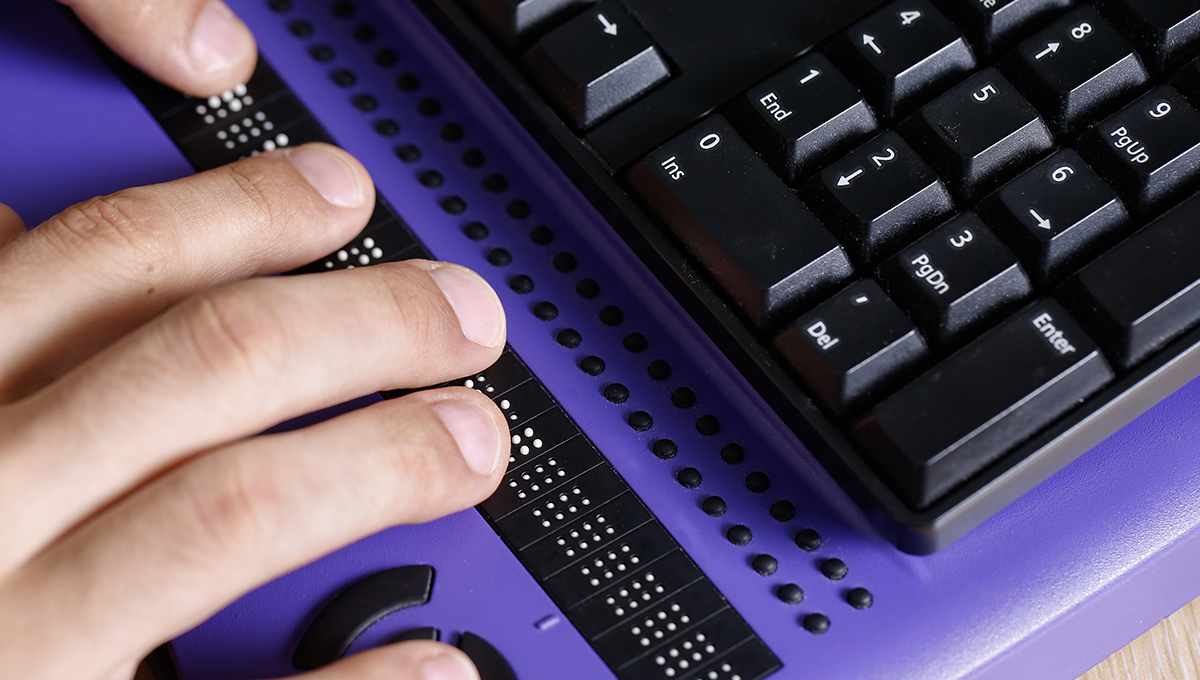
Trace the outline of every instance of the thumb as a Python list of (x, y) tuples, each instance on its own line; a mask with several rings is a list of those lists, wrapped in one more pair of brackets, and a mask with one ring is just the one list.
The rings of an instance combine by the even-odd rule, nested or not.
[(313, 672), (293, 677), (292, 680), (480, 680), (480, 675), (468, 657), (461, 651), (448, 645), (425, 641), (410, 641), (369, 650), (346, 658)]
[(72, 8), (82, 21), (119, 55), (149, 75), (172, 87), (192, 95), (207, 96), (229, 89), (249, 78), (254, 68), (256, 51), (254, 40), (249, 30), (221, 0), (59, 0)]

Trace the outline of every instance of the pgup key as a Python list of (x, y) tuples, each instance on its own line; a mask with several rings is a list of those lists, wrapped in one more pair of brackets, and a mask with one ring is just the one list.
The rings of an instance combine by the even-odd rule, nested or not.
[(1195, 186), (1200, 180), (1200, 115), (1173, 87), (1163, 85), (1156, 88), (1090, 130), (1081, 139), (1079, 149), (1101, 175), (1105, 177), (1134, 210), (1144, 215), (1158, 212), (1168, 200)]
[(768, 326), (813, 297), (836, 286), (853, 272), (840, 244), (720, 115), (712, 115), (650, 154), (628, 171), (631, 184), (688, 252), (699, 260), (728, 295), (757, 326)]

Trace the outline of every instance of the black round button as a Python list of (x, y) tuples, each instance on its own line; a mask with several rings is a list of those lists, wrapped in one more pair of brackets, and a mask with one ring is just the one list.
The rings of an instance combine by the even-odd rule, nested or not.
[(797, 546), (806, 551), (810, 552), (818, 549), (821, 545), (821, 537), (815, 530), (809, 529), (803, 529), (797, 533), (794, 540)]
[(586, 357), (580, 361), (580, 367), (587, 375), (596, 376), (604, 372), (605, 368), (605, 362), (600, 357), (592, 355)]
[(486, 239), (489, 234), (488, 228), (482, 222), (474, 221), (467, 224), (462, 228), (464, 233), (470, 240), (479, 241)]
[(638, 431), (645, 431), (651, 428), (653, 424), (653, 419), (651, 415), (644, 411), (636, 411), (631, 413), (628, 419), (629, 426)]
[(620, 383), (613, 383), (605, 387), (603, 394), (606, 399), (613, 403), (623, 403), (628, 400), (630, 393), (627, 387)]
[(804, 596), (802, 589), (797, 584), (789, 583), (778, 587), (776, 593), (780, 600), (788, 604), (795, 604), (801, 602)]
[(467, 207), (466, 201), (462, 198), (458, 196), (449, 196), (444, 198), (440, 201), (440, 205), (445, 212), (454, 215), (459, 215), (466, 211)]
[(610, 305), (605, 307), (600, 311), (599, 316), (601, 320), (605, 325), (614, 326), (621, 324), (625, 317), (623, 312), (619, 307)]
[(702, 507), (703, 511), (707, 514), (714, 517), (718, 517), (724, 514), (727, 510), (727, 504), (725, 500), (719, 496), (710, 496), (704, 500)]
[(667, 380), (671, 376), (672, 370), (670, 364), (664, 360), (659, 359), (651, 362), (647, 370), (649, 377), (654, 380), (659, 381)]
[(805, 629), (814, 634), (820, 634), (824, 633), (829, 629), (830, 621), (828, 617), (823, 614), (817, 613), (806, 616), (803, 620), (803, 625)]
[(743, 447), (739, 444), (735, 443), (731, 443), (723, 447), (721, 451), (721, 457), (726, 463), (733, 464), (740, 464), (745, 458), (745, 452)]
[(750, 543), (753, 537), (750, 528), (744, 525), (734, 525), (728, 529), (726, 535), (729, 541), (735, 545), (742, 546)]
[(755, 471), (746, 476), (745, 482), (747, 489), (754, 493), (762, 493), (766, 491), (770, 488), (770, 480), (767, 474), (760, 471)]
[(518, 219), (522, 219), (526, 218), (531, 214), (532, 210), (531, 206), (524, 200), (518, 199), (509, 203), (506, 209), (506, 213), (511, 217)]
[(533, 312), (538, 319), (545, 321), (549, 321), (555, 319), (558, 314), (557, 308), (554, 304), (547, 301), (538, 303), (534, 308)]
[(556, 338), (558, 343), (562, 346), (571, 349), (578, 347), (582, 343), (582, 338), (579, 332), (573, 329), (568, 328), (563, 330), (558, 333)]
[(509, 284), (511, 289), (518, 294), (528, 294), (534, 291), (535, 285), (533, 279), (527, 275), (519, 274), (510, 279)]
[(380, 136), (391, 137), (396, 136), (400, 131), (400, 127), (398, 123), (391, 119), (383, 119), (378, 121), (374, 124), (374, 128)]
[(531, 240), (534, 244), (543, 246), (552, 243), (554, 236), (553, 231), (548, 227), (544, 225), (540, 225), (533, 228), (530, 232), (530, 236)]
[(840, 580), (846, 576), (848, 570), (844, 562), (837, 558), (831, 558), (826, 560), (822, 563), (820, 568), (823, 574), (828, 578), (832, 580)]
[(767, 576), (774, 574), (778, 567), (778, 560), (769, 554), (762, 554), (755, 557), (752, 562), (753, 569), (760, 575)]
[(501, 267), (506, 266), (512, 263), (513, 257), (510, 252), (503, 248), (494, 248), (487, 253), (487, 261), (494, 266)]
[(695, 404), (696, 398), (694, 391), (686, 387), (682, 387), (675, 390), (671, 396), (672, 403), (677, 407), (682, 408), (688, 408)]
[(873, 604), (873, 596), (867, 589), (859, 587), (851, 590), (846, 593), (846, 601), (855, 608), (860, 610), (867, 609)]
[(774, 503), (770, 508), (770, 513), (773, 518), (781, 522), (787, 522), (793, 519), (796, 514), (795, 506), (790, 502), (786, 500), (781, 500)]
[(696, 428), (699, 433), (705, 436), (712, 436), (716, 434), (720, 431), (720, 422), (714, 415), (704, 415), (696, 421)]
[(695, 468), (691, 467), (687, 467), (680, 470), (677, 474), (677, 481), (683, 486), (687, 488), (697, 488), (702, 482), (702, 474)]
[(553, 257), (552, 263), (556, 270), (565, 273), (573, 272), (578, 266), (578, 262), (574, 255), (568, 252), (562, 252)]
[(637, 353), (644, 351), (648, 346), (648, 342), (643, 334), (635, 332), (626, 336), (623, 341), (623, 345), (628, 352)]
[(652, 449), (655, 455), (661, 459), (667, 460), (675, 457), (678, 452), (678, 446), (673, 440), (667, 439), (659, 439), (653, 443)]
[(584, 299), (593, 299), (599, 296), (601, 291), (598, 283), (589, 277), (580, 281), (575, 288), (577, 294)]

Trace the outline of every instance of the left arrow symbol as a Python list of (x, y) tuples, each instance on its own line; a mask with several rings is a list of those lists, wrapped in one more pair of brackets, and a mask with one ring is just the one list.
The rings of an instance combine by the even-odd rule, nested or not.
[(604, 27), (604, 32), (613, 36), (617, 35), (618, 29), (616, 24), (611, 22), (602, 14), (598, 14), (597, 17)]

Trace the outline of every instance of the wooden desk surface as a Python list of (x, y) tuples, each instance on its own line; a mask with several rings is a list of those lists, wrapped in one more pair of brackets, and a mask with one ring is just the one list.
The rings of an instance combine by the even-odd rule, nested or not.
[(1200, 597), (1165, 620), (1082, 676), (1079, 680), (1200, 680)]

